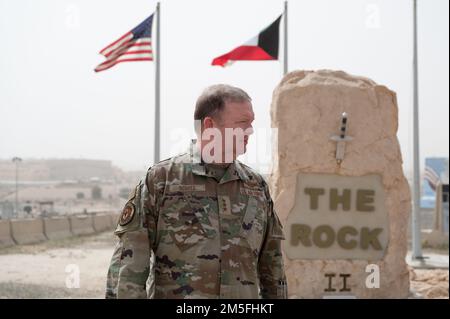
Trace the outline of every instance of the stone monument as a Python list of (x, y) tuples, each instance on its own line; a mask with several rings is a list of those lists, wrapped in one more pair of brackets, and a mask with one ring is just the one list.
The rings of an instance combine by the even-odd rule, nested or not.
[(270, 184), (276, 210), (283, 225), (286, 237), (283, 246), (290, 298), (406, 298), (409, 294), (409, 273), (405, 258), (407, 250), (407, 231), (410, 208), (410, 190), (402, 169), (402, 158), (397, 137), (398, 113), (396, 95), (393, 91), (366, 78), (353, 76), (341, 71), (322, 70), (318, 71), (296, 71), (285, 76), (274, 92), (271, 109), (272, 127), (277, 129), (277, 135)]

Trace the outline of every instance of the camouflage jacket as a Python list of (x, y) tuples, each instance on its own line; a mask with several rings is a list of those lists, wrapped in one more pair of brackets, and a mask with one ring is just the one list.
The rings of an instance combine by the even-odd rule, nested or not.
[(281, 241), (284, 237), (282, 227), (274, 210), (268, 187), (262, 177), (252, 169), (236, 160), (228, 168), (220, 179), (208, 169), (212, 166), (195, 160), (196, 152), (191, 151), (160, 162), (149, 169), (145, 179), (138, 184), (122, 211), (115, 233), (119, 238), (109, 267), (106, 294), (106, 298), (287, 298), (287, 288), (281, 249)]

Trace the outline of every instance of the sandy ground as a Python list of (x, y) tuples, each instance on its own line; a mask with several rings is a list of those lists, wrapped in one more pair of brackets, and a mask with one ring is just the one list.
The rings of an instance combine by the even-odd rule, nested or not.
[(104, 298), (106, 279), (106, 274), (115, 243), (115, 239), (111, 231), (100, 234), (58, 241), (51, 241), (35, 245), (19, 246), (0, 250), (0, 298)]
[[(57, 241), (49, 241), (44, 243), (33, 245), (18, 246), (0, 250), (0, 298), (104, 298), (104, 294), (107, 270), (116, 240), (111, 231), (100, 234)], [(425, 298), (449, 298), (449, 270), (432, 270), (416, 269), (410, 271), (411, 287), (414, 291)], [(77, 287), (77, 276), (79, 280), (79, 287)]]
[(443, 298), (448, 299), (449, 297), (449, 270), (437, 269), (432, 270), (422, 269), (415, 269), (410, 271), (411, 289), (416, 292), (424, 298), (429, 299)]

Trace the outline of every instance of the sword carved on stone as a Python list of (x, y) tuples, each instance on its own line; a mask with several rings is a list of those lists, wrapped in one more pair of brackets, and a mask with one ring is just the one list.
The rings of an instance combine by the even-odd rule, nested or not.
[(331, 137), (331, 140), (337, 142), (336, 149), (336, 153), (335, 157), (338, 164), (341, 164), (344, 158), (346, 142), (352, 141), (353, 137), (348, 136), (346, 132), (347, 131), (348, 121), (348, 117), (347, 113), (343, 112), (341, 116), (340, 131), (339, 135), (335, 135)]

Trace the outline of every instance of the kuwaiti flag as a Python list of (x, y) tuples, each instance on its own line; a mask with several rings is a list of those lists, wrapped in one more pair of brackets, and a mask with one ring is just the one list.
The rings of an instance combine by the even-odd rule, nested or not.
[(258, 60), (278, 60), (279, 48), (279, 27), (282, 15), (279, 18), (253, 38), (244, 44), (225, 54), (216, 58), (212, 61), (212, 65), (216, 65), (224, 67), (236, 61), (241, 60), (251, 61)]
[(100, 54), (104, 56), (106, 60), (95, 68), (95, 72), (99, 72), (110, 68), (119, 63), (124, 62), (149, 61), (153, 61), (152, 36), (152, 27), (154, 13), (136, 27), (100, 51)]

